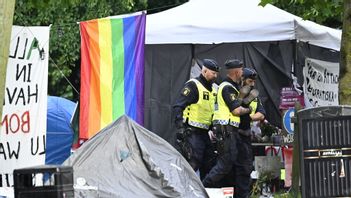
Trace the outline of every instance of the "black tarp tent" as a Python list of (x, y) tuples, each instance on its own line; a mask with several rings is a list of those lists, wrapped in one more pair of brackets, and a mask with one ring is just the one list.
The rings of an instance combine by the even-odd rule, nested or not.
[(208, 197), (206, 191), (198, 177), (186, 161), (171, 145), (161, 138), (141, 126), (126, 116), (123, 116), (103, 129), (93, 137), (86, 142), (69, 158), (63, 164), (73, 166), (74, 174), (74, 183), (77, 184), (77, 178), (84, 178), (87, 184), (97, 188), (99, 197), (124, 197), (128, 198), (135, 197), (176, 197), (183, 198)]
[[(171, 143), (174, 138), (174, 131), (172, 107), (182, 86), (189, 78), (191, 68), (194, 64), (194, 59), (213, 58), (223, 65), (227, 58), (238, 58), (244, 61), (245, 66), (254, 68), (258, 72), (259, 76), (257, 84), (263, 104), (267, 112), (267, 119), (276, 126), (281, 126), (281, 113), (279, 109), (280, 91), (282, 87), (292, 86), (292, 73), (297, 77), (299, 85), (303, 84), (302, 70), (306, 57), (333, 62), (339, 62), (339, 54), (341, 31), (322, 26), (312, 22), (304, 20), (271, 5), (263, 7), (258, 6), (259, 0), (190, 0), (189, 2), (174, 8), (158, 13), (147, 16), (146, 35), (145, 64), (145, 127), (159, 135)], [(224, 77), (224, 70), (220, 75)]]

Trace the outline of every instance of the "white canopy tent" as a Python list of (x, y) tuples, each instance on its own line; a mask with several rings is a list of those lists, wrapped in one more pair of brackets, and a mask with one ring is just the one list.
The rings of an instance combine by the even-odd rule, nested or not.
[(269, 4), (264, 7), (258, 5), (260, 0), (191, 0), (183, 5), (159, 13), (153, 14), (147, 16), (146, 34), (146, 44), (176, 44), (183, 43), (203, 44), (244, 42), (267, 41), (296, 40), (307, 42), (314, 45), (335, 50), (340, 50), (341, 31), (320, 25), (310, 21), (305, 21), (298, 17)]

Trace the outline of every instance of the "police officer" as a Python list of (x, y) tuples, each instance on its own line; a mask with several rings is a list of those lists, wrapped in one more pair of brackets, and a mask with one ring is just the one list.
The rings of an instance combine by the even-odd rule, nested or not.
[(178, 129), (177, 136), (177, 141), (180, 151), (195, 171), (200, 170), (200, 175), (204, 175), (201, 170), (206, 160), (205, 157), (213, 153), (213, 147), (209, 137), (208, 132), (212, 124), (212, 120), (214, 109), (214, 105), (217, 91), (213, 85), (215, 79), (217, 78), (219, 67), (216, 61), (211, 59), (204, 59), (200, 76), (196, 78), (189, 80), (185, 85), (173, 108), (175, 116), (175, 124)]
[(250, 108), (241, 107), (241, 104), (245, 97), (248, 93), (248, 89), (242, 90), (240, 88), (243, 64), (241, 60), (234, 59), (230, 60), (227, 60), (225, 64), (227, 71), (227, 77), (220, 85), (218, 89), (217, 101), (216, 108), (213, 119), (214, 131), (216, 136), (223, 136), (224, 142), (216, 164), (203, 180), (204, 187), (217, 187), (218, 182), (231, 171), (237, 159), (238, 151), (237, 147), (238, 129), (240, 122), (240, 115), (248, 114), (251, 112)]
[(242, 107), (250, 107), (252, 113), (248, 114), (244, 114), (240, 116), (239, 134), (237, 143), (238, 147), (238, 155), (237, 160), (234, 167), (235, 183), (235, 198), (245, 198), (249, 197), (250, 193), (251, 179), (250, 175), (253, 169), (253, 159), (251, 141), (251, 135), (252, 137), (251, 129), (251, 125), (252, 121), (260, 121), (264, 120), (265, 116), (265, 111), (258, 97), (254, 96), (258, 96), (258, 91), (254, 89), (255, 83), (257, 77), (257, 73), (254, 69), (244, 68), (242, 78), (242, 86), (250, 86), (250, 92), (257, 92), (257, 93), (251, 95), (256, 98), (251, 98), (251, 102), (243, 100)]

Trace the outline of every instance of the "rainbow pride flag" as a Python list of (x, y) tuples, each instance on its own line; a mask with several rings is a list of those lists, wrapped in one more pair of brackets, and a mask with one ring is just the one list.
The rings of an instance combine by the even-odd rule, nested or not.
[(80, 123), (79, 121), (80, 138), (85, 139), (89, 139), (100, 130), (124, 114), (126, 114), (140, 124), (143, 125), (144, 117), (144, 59), (145, 27), (146, 16), (144, 12), (134, 14), (104, 18), (81, 22), (80, 21), (81, 44), (81, 78), (80, 101)]

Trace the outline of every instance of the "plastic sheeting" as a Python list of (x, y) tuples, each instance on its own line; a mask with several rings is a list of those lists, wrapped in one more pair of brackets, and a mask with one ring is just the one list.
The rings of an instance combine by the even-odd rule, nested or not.
[(47, 121), (47, 138), (46, 145), (46, 164), (61, 164), (70, 156), (74, 133), (71, 127), (70, 122), (72, 116), (76, 105), (75, 103), (71, 101), (64, 98), (52, 96), (48, 96)]
[(186, 160), (169, 144), (161, 138), (134, 122), (126, 116), (123, 116), (102, 130), (82, 145), (64, 164), (73, 166), (75, 183), (83, 178), (89, 186), (97, 187), (99, 197), (179, 197), (183, 198), (208, 197), (206, 191), (201, 182)]

